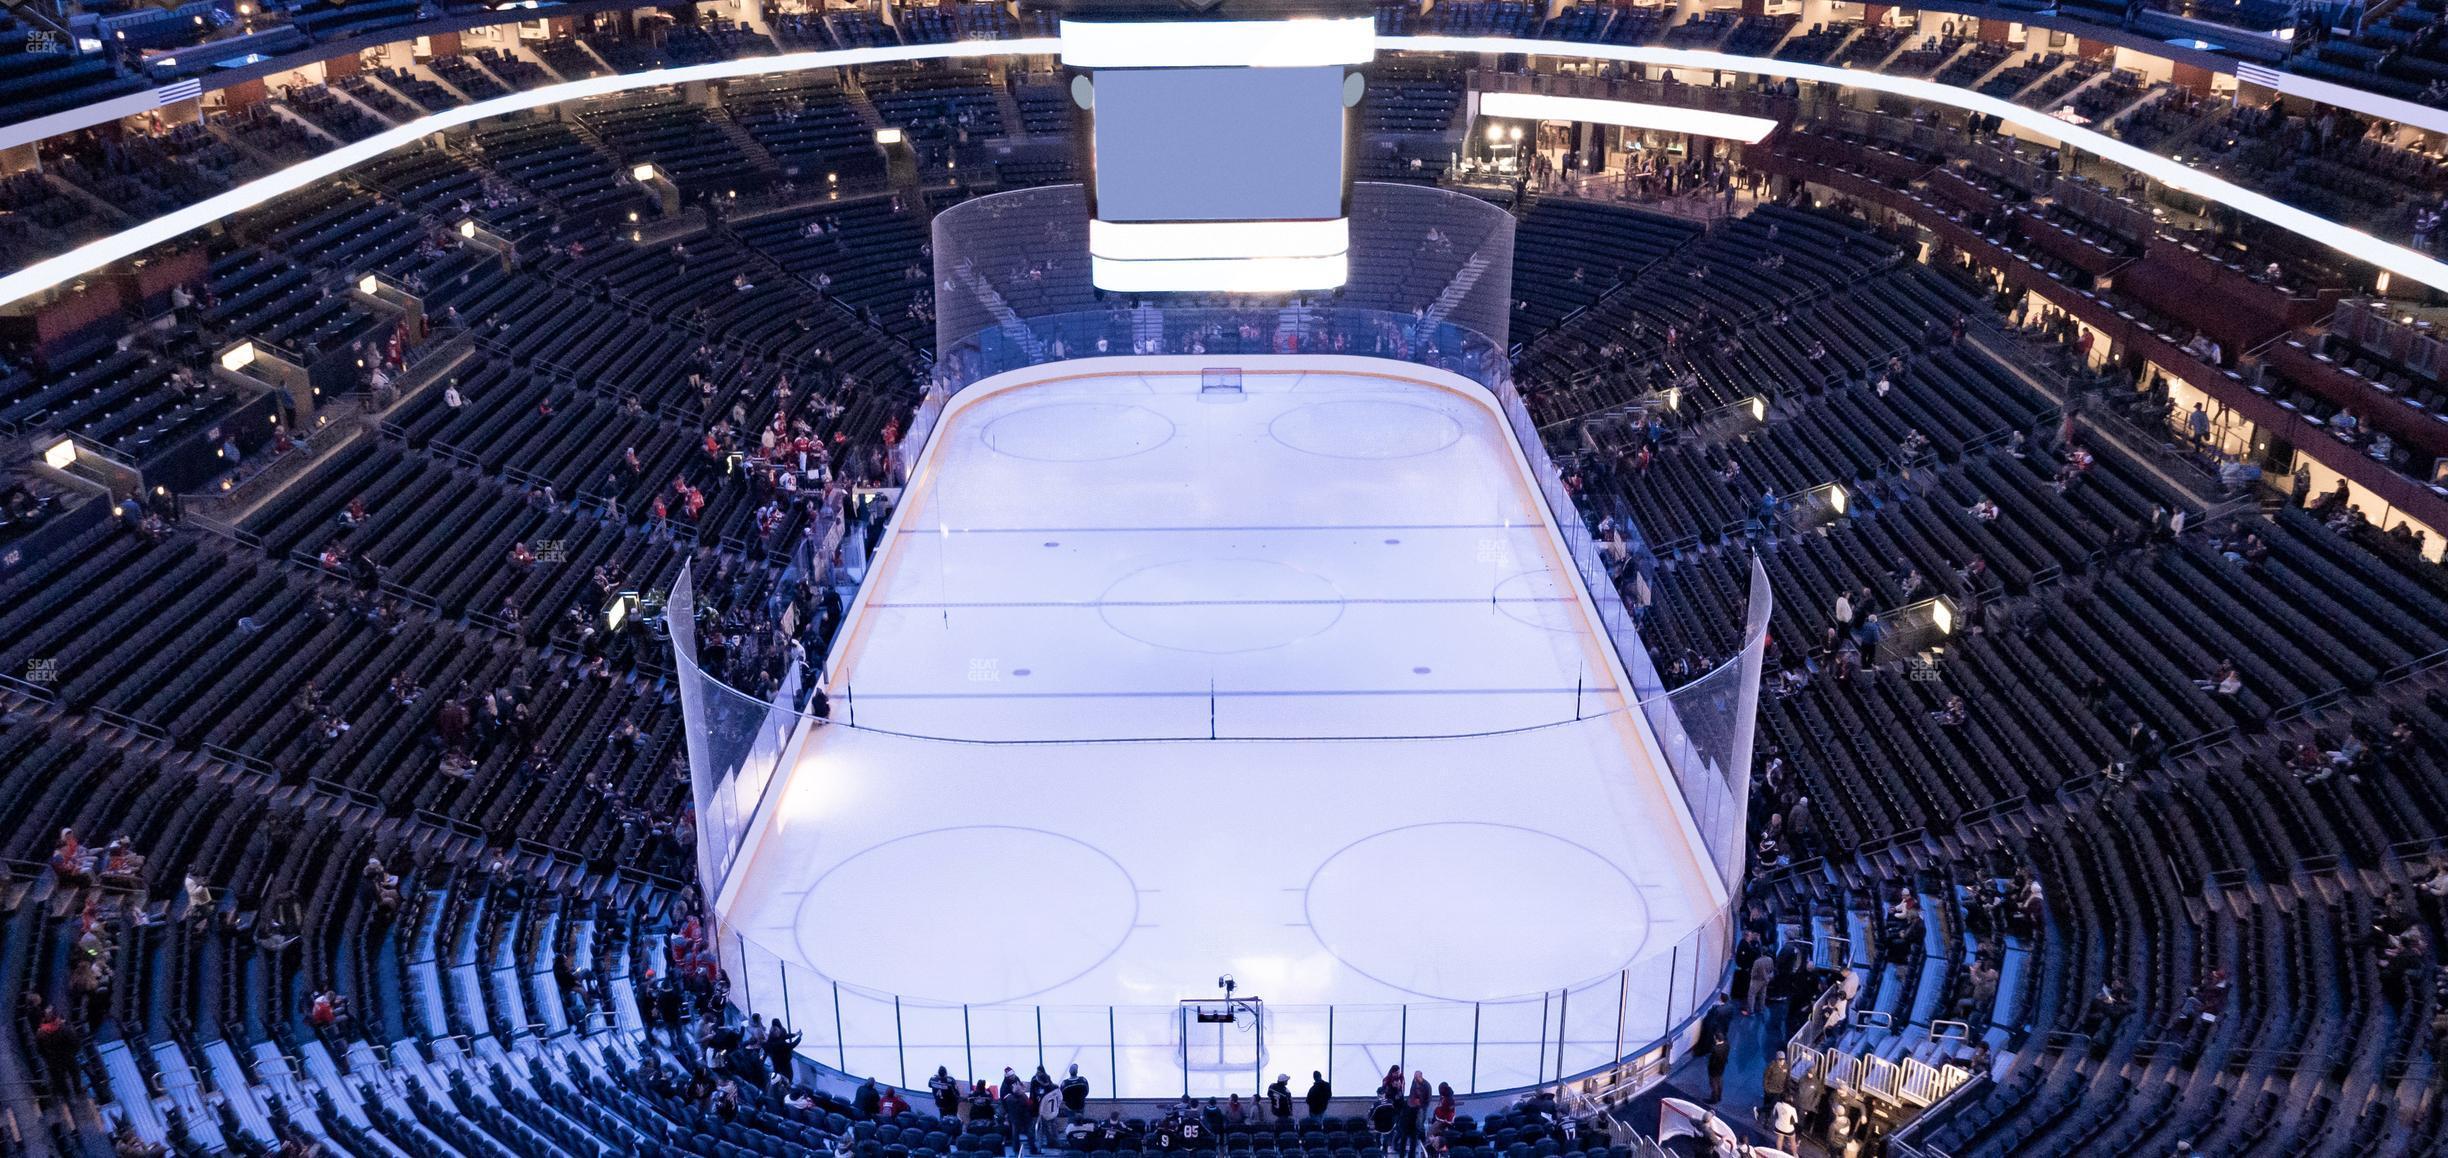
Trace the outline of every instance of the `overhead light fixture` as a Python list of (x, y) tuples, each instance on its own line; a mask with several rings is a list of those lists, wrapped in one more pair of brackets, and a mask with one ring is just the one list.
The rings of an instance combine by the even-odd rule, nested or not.
[(1174, 259), (1120, 261), (1091, 255), (1092, 285), (1109, 292), (1132, 293), (1175, 292), (1234, 293), (1284, 293), (1333, 289), (1347, 283), (1349, 274), (1347, 254), (1312, 257), (1240, 258), (1214, 260)]
[(1316, 257), (1345, 254), (1351, 246), (1348, 218), (1314, 221), (1196, 222), (1116, 222), (1092, 219), (1088, 222), (1090, 254), (1107, 259), (1131, 261), (1151, 260)]
[(1227, 67), (1307, 67), (1366, 64), (1375, 58), (1377, 42), (1374, 16), (1277, 20), (1202, 20), (1127, 22), (1061, 20), (1060, 55), (1065, 65), (1077, 68)]
[[(516, 112), (642, 88), (738, 78), (781, 71), (924, 60), (1043, 56), (1064, 51), (1064, 43), (1053, 36), (779, 54), (625, 74), (610, 74), (531, 89), (444, 110), (325, 152), (186, 207), (0, 275), (0, 305), (13, 304), (151, 248), (449, 129)], [(2052, 140), (2067, 143), (2172, 187), (2236, 209), (2363, 261), (2436, 288), (2448, 289), (2448, 264), (2098, 133), (2066, 124), (2036, 110), (1932, 81), (1767, 58), (1639, 45), (1612, 45), (1504, 37), (1391, 36), (1377, 39), (1390, 50), (1455, 54), (1509, 54), (1724, 71), (1834, 84), (1860, 91), (1888, 93), (1988, 114)], [(2425, 125), (2438, 118), (2435, 110), (2399, 101), (2405, 110), (2400, 123)], [(2289, 86), (2324, 84), (2289, 73)]]
[[(1638, 129), (1674, 132), (1751, 143), (1764, 139), (1778, 124), (1772, 119), (1642, 102), (1511, 92), (1488, 92), (1480, 95), (1480, 108), (1483, 115), (1520, 120), (1546, 120), (1608, 124)], [(1519, 140), (1520, 130), (1515, 126), (1513, 136)]]

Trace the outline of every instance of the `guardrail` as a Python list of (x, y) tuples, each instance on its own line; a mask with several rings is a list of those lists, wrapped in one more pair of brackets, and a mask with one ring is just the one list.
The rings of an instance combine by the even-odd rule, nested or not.
[(481, 472), (487, 468), (479, 455), (461, 449), (450, 443), (437, 439), (428, 439), (423, 448), (427, 453), (459, 463)]
[(482, 828), (472, 823), (419, 807), (412, 815), (419, 821), (489, 845), (491, 841), (489, 834)]
[(380, 813), (385, 807), (382, 799), (370, 792), (320, 777), (309, 777), (307, 782), (310, 787), (326, 795), (335, 797)]
[(85, 714), (118, 728), (150, 740), (167, 743), (171, 738), (167, 731), (155, 725), (98, 705), (89, 705), (83, 709)]
[(198, 752), (207, 757), (235, 767), (267, 776), (277, 781), (281, 778), (277, 768), (267, 760), (213, 743), (199, 744)]
[(54, 703), (58, 697), (50, 685), (36, 683), (13, 675), (0, 674), (0, 689), (19, 696), (45, 703)]
[(239, 546), (259, 552), (264, 551), (264, 541), (260, 535), (215, 518), (190, 512), (183, 517), (182, 521)]

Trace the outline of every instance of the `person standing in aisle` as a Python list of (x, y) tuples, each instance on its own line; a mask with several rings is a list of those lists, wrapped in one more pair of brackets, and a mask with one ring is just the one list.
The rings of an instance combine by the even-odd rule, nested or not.
[(1791, 1102), (1779, 1101), (1769, 1111), (1769, 1123), (1776, 1137), (1776, 1148), (1783, 1153), (1800, 1154), (1797, 1138), (1800, 1120), (1799, 1112)]
[(1071, 1064), (1059, 1090), (1064, 1110), (1069, 1120), (1075, 1123), (1082, 1119), (1090, 1090), (1089, 1082), (1081, 1075), (1077, 1064)]
[(1707, 1101), (1714, 1104), (1723, 1098), (1723, 1077), (1730, 1055), (1730, 1033), (1735, 1015), (1735, 1010), (1731, 1000), (1721, 996), (1703, 1018), (1698, 1046), (1705, 1053), (1710, 1089)]
[(959, 1094), (957, 1083), (949, 1076), (947, 1067), (939, 1066), (937, 1073), (928, 1079), (927, 1087), (933, 1097), (939, 1117), (957, 1118), (959, 1109)]
[(1331, 1084), (1322, 1076), (1322, 1072), (1313, 1070), (1313, 1080), (1306, 1092), (1305, 1099), (1309, 1115), (1312, 1119), (1323, 1118), (1330, 1104), (1332, 1096)]

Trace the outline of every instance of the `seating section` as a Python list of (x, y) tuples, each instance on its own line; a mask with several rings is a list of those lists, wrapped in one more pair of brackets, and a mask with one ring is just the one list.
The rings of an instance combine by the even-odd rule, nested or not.
[(10, 252), (40, 253), (64, 250), (105, 236), (119, 225), (98, 203), (59, 183), (59, 178), (76, 185), (85, 184), (79, 178), (111, 181), (111, 176), (99, 174), (74, 161), (57, 178), (31, 169), (0, 177), (0, 242), (10, 246)]
[(202, 126), (190, 124), (156, 135), (107, 138), (96, 134), (69, 145), (58, 158), (54, 173), (133, 219), (145, 219), (175, 210), (223, 191), (240, 180), (260, 174), (259, 169)]
[(308, 0), (304, 3), (287, 5), (290, 24), (311, 38), (319, 41), (364, 34), (417, 21), (420, 5), (413, 0), (354, 0), (346, 4), (325, 0)]
[(26, 432), (73, 433), (140, 464), (150, 462), (155, 452), (207, 431), (241, 404), (237, 393), (212, 381), (200, 368), (204, 355), (194, 328), (183, 329), (122, 351), (109, 339), (97, 338), (64, 349), (43, 368), (22, 367), (0, 376), (0, 420)]
[(1840, 23), (1813, 24), (1809, 30), (1794, 33), (1779, 46), (1775, 54), (1778, 59), (1810, 63), (1824, 63), (1859, 30), (1860, 25)]
[[(1533, 394), (1591, 518), (1638, 528), (1657, 555), (1644, 633), (1669, 684), (1708, 669), (1738, 642), (1722, 608), (1738, 604), (1755, 551), (1777, 592), (1752, 798), (1759, 942), (1798, 1005), (1823, 985), (1845, 984), (1850, 1014), (1812, 1045), (1831, 1056), (1974, 1066), (1983, 1076), (1898, 1139), (1953, 1154), (2287, 1150), (2430, 1153), (2448, 1124), (2422, 1093), (2435, 1063), (2433, 955), (2445, 913), (2415, 884), (2428, 879), (2448, 805), (2448, 697), (2423, 667), (2443, 647), (2448, 580), (2394, 537), (2297, 509), (2230, 505), (2180, 534), (2150, 533), (2185, 497), (2080, 425), (2069, 442), (2029, 367), (2054, 355), (1979, 324), (1981, 304), (1941, 274), (1912, 265), (1850, 277), (1841, 294), (1766, 296), (1748, 324), (1697, 321), (1708, 283), (1741, 258), (1824, 268), (1861, 239), (1775, 210), (1776, 239), (1711, 236), (1675, 253), (1652, 279), (1711, 269), (1667, 318), (1674, 340), (1594, 308), (1564, 322), (1542, 349), (1589, 349), (1580, 329), (1604, 327), (1629, 357), (1600, 380)], [(1837, 600), (1909, 625), (1915, 604), (1943, 595), (1958, 611), (1954, 632), (1887, 651), (1837, 620)], [(1832, 480), (1852, 495), (1846, 515), (1827, 523), (1793, 500)], [(1728, 398), (1769, 397), (1764, 420), (1724, 413)], [(2232, 694), (2218, 687), (2222, 664), (2241, 676)]]
[(933, 340), (932, 320), (912, 312), (912, 306), (931, 294), (929, 263), (922, 251), (930, 242), (923, 224), (892, 197), (872, 197), (793, 210), (739, 224), (739, 237), (752, 251), (775, 263), (822, 296), (845, 304), (863, 321), (919, 348)]
[(1058, 76), (1019, 83), (1014, 88), (1014, 98), (1021, 112), (1024, 130), (1028, 135), (1051, 136), (1065, 135), (1071, 131), (1074, 121), (1072, 96)]
[(1363, 130), (1370, 134), (1432, 135), (1443, 136), (1452, 134), (1464, 95), (1460, 79), (1452, 70), (1424, 62), (1396, 59), (1371, 66), (1361, 109)]
[(483, 47), (474, 53), (476, 63), (487, 73), (513, 89), (525, 90), (552, 83), (552, 79), (536, 61), (514, 52)]
[(933, 170), (982, 161), (984, 139), (1005, 134), (1001, 105), (992, 80), (985, 73), (958, 68), (911, 66), (880, 66), (858, 69), (858, 82), (885, 127), (902, 128), (924, 167)]
[(609, 24), (583, 36), (585, 43), (620, 73), (707, 63), (720, 60), (773, 54), (775, 43), (748, 25), (721, 19), (709, 19), (702, 22), (669, 22), (653, 20), (627, 30)]
[(931, 6), (914, 8), (900, 14), (900, 29), (904, 43), (942, 43), (960, 40), (999, 39), (1016, 37), (1023, 34), (1007, 6), (986, 0), (970, 0), (950, 6)]
[(698, 192), (762, 183), (760, 168), (771, 166), (770, 158), (751, 160), (742, 140), (728, 133), (702, 107), (684, 101), (677, 92), (662, 92), (590, 102), (579, 111), (579, 119), (624, 167), (650, 161), (686, 191)]
[[(2310, 52), (2299, 49), (2287, 62), (2290, 69), (2336, 83), (2378, 91), (2402, 99), (2435, 102), (2448, 97), (2448, 46), (2442, 45), (2441, 30), (2448, 25), (2448, 5), (2438, 0), (2409, 0), (2368, 17), (2340, 24), (2320, 13), (2297, 13), (2294, 45), (2310, 45)], [(2271, 13), (2274, 23), (2286, 23), (2288, 12)]]
[(0, 111), (0, 118), (13, 122), (54, 114), (146, 87), (142, 78), (121, 75), (102, 51), (82, 51), (74, 39), (19, 19), (14, 13), (0, 14)]
[(212, 129), (264, 158), (272, 165), (290, 165), (310, 158), (330, 146), (330, 139), (315, 133), (302, 115), (286, 115), (271, 103), (253, 105), (238, 113), (217, 118), (211, 124)]
[[(727, 82), (706, 103), (658, 90), (480, 127), (445, 148), (423, 143), (238, 215), (205, 238), (195, 303), (156, 327), (123, 319), (40, 351), (0, 348), (0, 424), (14, 435), (69, 433), (147, 468), (277, 408), (211, 369), (241, 339), (329, 370), (403, 346), (396, 395), (320, 398), (329, 425), (281, 432), (286, 480), (184, 520), (92, 520), (0, 580), (1, 979), (30, 997), (0, 1051), (0, 1097), (56, 1152), (101, 1153), (114, 1126), (188, 1154), (320, 1146), (353, 1154), (1001, 1155), (993, 1131), (916, 1113), (889, 1121), (772, 1085), (754, 1048), (715, 1061), (741, 1085), (714, 1096), (678, 1014), (724, 1016), (692, 894), (694, 823), (661, 601), (684, 566), (727, 633), (718, 675), (765, 691), (797, 648), (821, 655), (844, 597), (804, 569), (832, 532), (860, 533), (844, 493), (878, 483), (927, 375), (938, 291), (996, 299), (1028, 316), (1098, 307), (1084, 267), (1041, 253), (1025, 216), (956, 270), (935, 269), (926, 216), (983, 188), (1064, 174), (1039, 148), (1075, 122), (1060, 83), (932, 64)], [(1769, 203), (1708, 225), (1630, 205), (1531, 195), (1517, 205), (1510, 320), (1517, 384), (1595, 532), (1625, 539), (1621, 583), (1655, 667), (1679, 685), (1738, 650), (1734, 618), (1756, 558), (1777, 595), (1759, 712), (1746, 955), (1770, 957), (1795, 1008), (1836, 984), (1851, 1014), (1797, 1036), (1828, 1055), (1973, 1067), (1967, 1091), (1897, 1128), (1917, 1153), (2441, 1153), (2438, 842), (2448, 827), (2448, 575), (2411, 544), (2335, 509), (2190, 487), (2112, 416), (2151, 397), (2068, 398), (2080, 376), (2042, 323), (2013, 328), (1951, 259), (1833, 206)], [(0, 185), (0, 243), (61, 247), (429, 110), (561, 78), (799, 48), (953, 41), (1043, 31), (1044, 13), (967, 4), (764, 14), (764, 26), (605, 14), (577, 37), (369, 71), (155, 137), (88, 137)], [(1568, 37), (1881, 67), (2087, 116), (2345, 219), (2401, 230), (2448, 188), (2440, 163), (2373, 133), (2193, 100), (2098, 63), (1960, 37), (1712, 11), (1384, 2), (1385, 32)], [(2139, 252), (2115, 204), (2022, 191), (1958, 167), (1967, 227), (2072, 284)], [(1453, 70), (1391, 60), (1370, 68), (1364, 173), (1436, 182), (1462, 96)], [(1421, 231), (1393, 200), (1354, 212), (1352, 305), (1400, 305), (1457, 283), (1476, 243)], [(2298, 52), (2295, 68), (2345, 64), (2396, 85), (2431, 79), (2439, 3), (2420, 0)], [(1460, 1158), (1632, 1153), (1509, 1110), (1457, 1123)], [(31, 109), (117, 80), (100, 57), (0, 55), (0, 94)], [(1348, 1158), (1378, 1144), (1359, 1120), (1228, 1132), (1220, 1152)], [(2437, 410), (2448, 394), (2384, 350), (2304, 330), (2304, 353)], [(323, 40), (415, 18), (415, 4), (313, 2), (287, 15)], [(878, 126), (906, 129), (928, 175), (924, 196), (879, 192)], [(725, 211), (665, 220), (627, 173), (644, 161)], [(351, 289), (370, 273), (421, 298), (429, 341)], [(1113, 340), (1199, 341), (1116, 303)], [(2317, 418), (2336, 404), (2279, 374), (2267, 392)], [(2227, 4), (2210, 15), (2250, 25), (2271, 6)]]
[(437, 55), (426, 61), (427, 65), (441, 81), (460, 93), (467, 100), (485, 100), (507, 95), (509, 89), (479, 64), (465, 56), (453, 55)]
[[(2309, 723), (2368, 730), (2374, 745), (2317, 781), (2283, 771), (2279, 759), (2190, 759), (2153, 783), (2075, 787), (2053, 808), (1874, 854), (1865, 864), (1773, 876), (1774, 943), (1788, 943), (1856, 979), (1855, 1016), (1826, 1044), (1852, 1056), (1964, 1060), (1983, 1042), (1989, 1047), (1986, 1078), (1909, 1127), (1909, 1141), (1968, 1156), (2063, 1152), (2241, 1151), (2257, 1147), (2407, 1155), (2436, 1151), (2448, 1122), (2424, 1094), (2432, 1067), (2427, 1023), (2442, 1007), (2427, 958), (2448, 914), (2417, 885), (2435, 870), (2402, 842), (2426, 849), (2441, 813), (2443, 702), (2434, 691)], [(2341, 865), (2337, 848), (2370, 849)]]
[(1600, 203), (1566, 200), (1541, 200), (1522, 215), (1516, 229), (1513, 275), (1515, 307), (1511, 322), (1513, 341), (1526, 344), (1547, 333), (1566, 315), (1587, 307), (1609, 292), (1637, 278), (1702, 232), (1696, 224), (1636, 209), (1609, 207)]
[(582, 42), (574, 38), (555, 37), (550, 39), (529, 42), (529, 46), (543, 63), (563, 80), (572, 81), (604, 74), (606, 70), (603, 61), (592, 53)]
[[(532, 120), (481, 129), (474, 140), (490, 168), (506, 183), (530, 193), (558, 211), (561, 217), (581, 222), (606, 216), (638, 203), (638, 192), (626, 186), (610, 160), (563, 122)], [(497, 212), (478, 214), (497, 228), (525, 226), (519, 233), (549, 227), (549, 221), (523, 220), (520, 215)]]
[(1360, 180), (1436, 183), (1444, 177), (1459, 146), (1464, 94), (1460, 79), (1452, 69), (1426, 62), (1384, 58), (1367, 70), (1368, 81), (1360, 109), (1363, 132), (1361, 150), (1354, 160), (1354, 174)]
[[(372, 73), (340, 78), (332, 85), (356, 103), (372, 111), (383, 120), (397, 124), (421, 115), (430, 108), (441, 107), (450, 103), (437, 84), (393, 70), (381, 70)], [(420, 89), (434, 104), (419, 99), (413, 104), (402, 95)]]
[(323, 131), (334, 141), (346, 143), (370, 137), (388, 127), (380, 118), (352, 99), (327, 85), (311, 85), (287, 91), (281, 103), (308, 123)]
[(786, 180), (848, 184), (855, 189), (881, 179), (884, 162), (874, 142), (874, 131), (863, 119), (837, 83), (827, 77), (740, 83), (725, 90), (724, 103), (730, 114), (780, 164)]

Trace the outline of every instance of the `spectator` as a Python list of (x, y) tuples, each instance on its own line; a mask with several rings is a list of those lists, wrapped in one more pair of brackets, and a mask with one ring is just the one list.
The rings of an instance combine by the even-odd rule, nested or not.
[(1723, 1079), (1730, 1055), (1731, 1045), (1730, 1034), (1736, 1012), (1731, 1000), (1721, 995), (1703, 1017), (1699, 1039), (1699, 1047), (1706, 1057), (1706, 1066), (1710, 1089), (1706, 1102), (1714, 1104), (1723, 1098)]
[[(854, 1092), (852, 1107), (857, 1116), (872, 1118), (877, 1114), (882, 1104), (882, 1097), (874, 1078), (870, 1076), (863, 1079)], [(786, 1045), (776, 1053), (771, 1043), (785, 1030), (778, 1020), (770, 1027), (766, 1041), (774, 1072), (779, 1075), (789, 1072), (791, 1059), (790, 1048)]]
[(1773, 956), (1761, 954), (1751, 964), (1749, 982), (1742, 1015), (1749, 1016), (1759, 1013), (1764, 1007), (1767, 996), (1776, 979), (1776, 962)]
[(1080, 1074), (1079, 1067), (1075, 1062), (1068, 1067), (1067, 1073), (1060, 1086), (1060, 1092), (1065, 1113), (1072, 1123), (1081, 1121), (1090, 1091), (1089, 1081)]
[(939, 1066), (935, 1074), (928, 1079), (927, 1087), (934, 1099), (938, 1116), (955, 1119), (959, 1118), (960, 1094), (957, 1083), (950, 1077), (947, 1067)]

